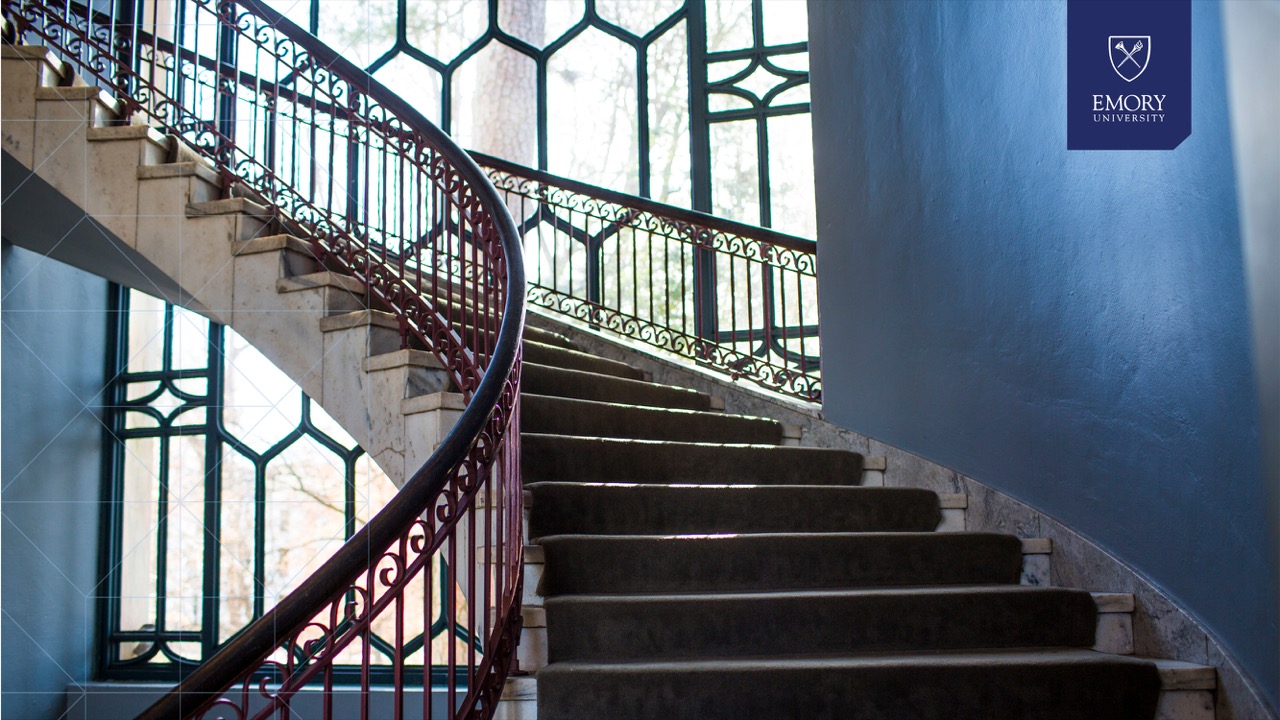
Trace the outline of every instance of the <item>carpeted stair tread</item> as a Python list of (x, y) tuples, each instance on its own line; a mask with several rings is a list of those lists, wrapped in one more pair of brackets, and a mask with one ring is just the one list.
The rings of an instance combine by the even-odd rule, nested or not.
[(525, 362), (522, 366), (521, 386), (522, 392), (541, 395), (613, 402), (652, 407), (664, 407), (705, 411), (711, 409), (712, 403), (709, 395), (689, 389), (585, 371), (551, 367), (532, 362)]
[(713, 412), (646, 407), (625, 404), (538, 395), (526, 393), (522, 397), (521, 418), (523, 431), (530, 433), (674, 441), (779, 444), (782, 440), (782, 424), (770, 419)]
[(629, 535), (565, 535), (542, 537), (539, 541), (546, 559), (539, 589), (541, 595), (680, 592), (749, 591), (782, 588), (827, 588), (1001, 584), (1017, 584), (1023, 562), (1020, 540), (1014, 536), (990, 533), (903, 533), (816, 533), (738, 534), (713, 536)]
[(854, 589), (711, 594), (639, 595), (564, 595), (545, 601), (550, 661), (647, 659), (779, 655), (802, 651), (806, 653), (937, 650), (1018, 647), (1088, 647), (1094, 645), (1097, 609), (1091, 594), (1078, 590), (1013, 586), (965, 587), (956, 588)]
[(606, 663), (584, 662), (553, 663), (538, 671), (539, 720), (748, 720), (780, 718), (883, 720), (1148, 720), (1154, 717), (1160, 686), (1159, 672), (1151, 661), (1073, 649), (1038, 649), (1030, 651), (888, 654), (769, 658), (708, 658), (687, 661)]
[(525, 339), (523, 357), (525, 361), (554, 368), (579, 370), (635, 380), (644, 380), (644, 372), (625, 363), (600, 357), (579, 351), (550, 344), (545, 344), (532, 339)]
[(927, 532), (935, 529), (941, 517), (936, 494), (927, 490), (899, 488), (832, 486), (713, 486), (696, 485), (553, 483), (532, 484), (528, 489), (533, 503), (529, 515), (529, 538), (572, 534), (603, 535), (836, 532)]
[(526, 324), (524, 331), (524, 336), (525, 340), (538, 342), (547, 345), (551, 345), (572, 350), (579, 350), (578, 346), (568, 337), (553, 331)]
[(546, 481), (648, 483), (708, 483), (774, 485), (858, 485), (861, 481), (863, 456), (854, 452), (820, 448), (657, 441), (526, 433), (522, 435), (522, 467), (525, 485)]

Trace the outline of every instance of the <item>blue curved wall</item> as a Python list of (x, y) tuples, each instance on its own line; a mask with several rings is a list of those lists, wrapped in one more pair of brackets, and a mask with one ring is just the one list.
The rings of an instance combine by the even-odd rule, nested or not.
[(1277, 570), (1269, 546), (1218, 3), (1193, 2), (1193, 134), (1177, 150), (1164, 152), (1067, 152), (1066, 147), (1066, 2), (914, 0), (862, 2), (810, 1), (810, 20), (826, 414), (834, 421), (943, 464), (1019, 498), (1093, 539), (1162, 587), (1192, 611), (1235, 653), (1275, 706), (1277, 697)]

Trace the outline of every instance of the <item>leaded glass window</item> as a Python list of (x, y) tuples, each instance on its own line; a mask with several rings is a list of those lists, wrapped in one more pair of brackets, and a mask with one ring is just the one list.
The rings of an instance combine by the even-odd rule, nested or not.
[(809, 107), (806, 0), (269, 0), (274, 7), (367, 70), (452, 135), (462, 146), (577, 180), (811, 238), (816, 234)]
[[(212, 655), (216, 648), (296, 587), (394, 495), (396, 489), (354, 440), (277, 368), (234, 331), (138, 291), (117, 288), (114, 299), (112, 373), (106, 417), (112, 450), (106, 481), (112, 502), (106, 505), (104, 529), (101, 675), (110, 678), (175, 678)], [(415, 619), (432, 643), (432, 657), (442, 657), (449, 641), (442, 618)], [(431, 579), (435, 609), (451, 583), (438, 562)], [(421, 665), (426, 654), (420, 644), (407, 663)], [(465, 648), (467, 629), (456, 627), (455, 640)], [(375, 663), (390, 664), (390, 657), (375, 652)]]

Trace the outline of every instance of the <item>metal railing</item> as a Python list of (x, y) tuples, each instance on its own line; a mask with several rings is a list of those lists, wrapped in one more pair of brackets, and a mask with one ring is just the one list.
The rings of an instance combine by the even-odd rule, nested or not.
[[(432, 717), (431, 667), (444, 665), (448, 716), (481, 719), (492, 716), (519, 637), (523, 549), (518, 420), (519, 356), (525, 304), (525, 280), (520, 238), (502, 199), (468, 155), (396, 95), (269, 7), (255, 0), (136, 0), (100, 10), (73, 3), (4, 0), (4, 13), (16, 30), (13, 40), (47, 45), (77, 72), (119, 99), (125, 115), (169, 133), (215, 164), (227, 189), (246, 193), (272, 207), (281, 228), (304, 239), (326, 266), (355, 276), (365, 284), (371, 306), (393, 313), (405, 344), (434, 352), (466, 399), (467, 408), (442, 444), (387, 505), (302, 584), (220, 649), (142, 717), (290, 717), (290, 704), (302, 689), (323, 688), (324, 716), (333, 716), (334, 665), (346, 662), (359, 667), (359, 716), (369, 717), (372, 664), (389, 657), (393, 717), (406, 715), (406, 687), (422, 683), (424, 717)], [(450, 628), (465, 624), (475, 641), (451, 644), (438, 656), (414, 624), (442, 609)], [(460, 579), (458, 592), (431, 592), (432, 558), (440, 554)]]
[(821, 402), (816, 263), (816, 245), (813, 241), (577, 182), (477, 153), (472, 153), (504, 198), (524, 242), (531, 304), (678, 356), (706, 368), (807, 402)]

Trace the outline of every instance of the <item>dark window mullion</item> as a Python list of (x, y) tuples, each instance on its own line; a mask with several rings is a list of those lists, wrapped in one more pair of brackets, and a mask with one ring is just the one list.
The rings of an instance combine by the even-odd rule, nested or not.
[(221, 476), (222, 440), (219, 430), (221, 424), (219, 418), (223, 404), (223, 370), (224, 334), (222, 325), (210, 322), (208, 326), (208, 372), (205, 429), (205, 467), (204, 534), (201, 629), (202, 658), (206, 659), (212, 655), (218, 644), (218, 630), (220, 623), (220, 607), (221, 511), (222, 489)]

